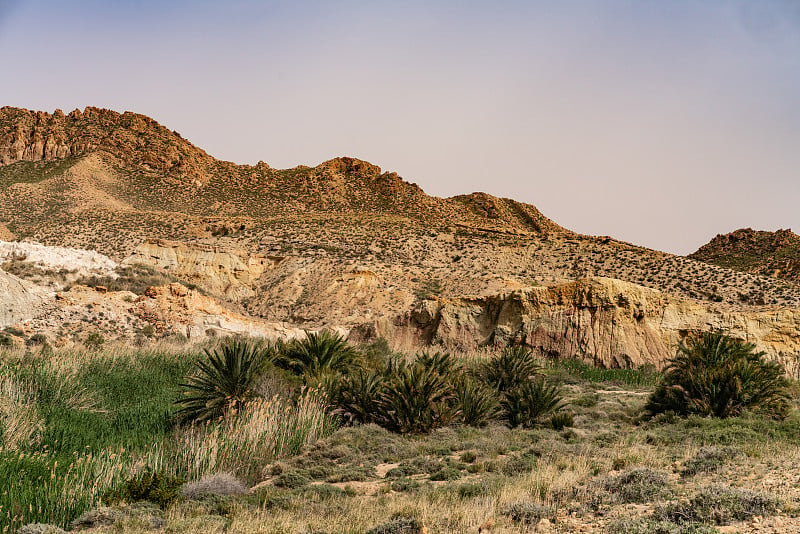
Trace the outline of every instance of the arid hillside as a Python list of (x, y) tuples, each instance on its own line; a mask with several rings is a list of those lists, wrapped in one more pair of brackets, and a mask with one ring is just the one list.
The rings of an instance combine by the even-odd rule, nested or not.
[(338, 264), (340, 260), (372, 263), (370, 270), (383, 274), (399, 267), (403, 284), (414, 293), (451, 294), (476, 293), (531, 285), (560, 283), (592, 275), (618, 278), (685, 297), (737, 305), (800, 303), (797, 287), (758, 274), (735, 273), (703, 263), (630, 245), (613, 239), (576, 235), (548, 219), (533, 206), (479, 192), (445, 199), (428, 196), (417, 186), (372, 164), (352, 158), (339, 158), (311, 167), (276, 170), (263, 163), (247, 166), (217, 160), (149, 117), (89, 107), (82, 111), (46, 113), (7, 107), (0, 109), (0, 239), (30, 238), (47, 244), (94, 249), (119, 261), (131, 255), (142, 242), (154, 238), (244, 250), (250, 253), (315, 261), (323, 258)]
[(754, 230), (748, 228), (717, 236), (689, 257), (731, 269), (788, 280), (795, 282), (800, 281), (800, 237), (789, 229), (782, 229), (774, 232)]
[[(670, 354), (679, 340), (690, 332), (715, 329), (738, 332), (781, 358), (793, 357), (795, 346), (788, 341), (800, 327), (792, 311), (800, 307), (800, 288), (793, 280), (779, 280), (762, 267), (738, 271), (739, 264), (675, 256), (605, 237), (578, 235), (549, 220), (533, 206), (479, 192), (447, 198), (430, 197), (416, 185), (365, 161), (342, 156), (316, 166), (279, 170), (262, 163), (250, 167), (218, 160), (148, 117), (93, 108), (52, 114), (5, 107), (0, 110), (0, 240), (28, 239), (55, 246), (95, 250), (128, 267), (139, 266), (191, 285), (236, 313), (297, 328), (340, 327), (364, 337), (402, 332), (417, 341), (443, 341), (455, 343), (524, 342), (545, 352), (574, 355), (605, 365), (631, 365)], [(22, 258), (13, 258), (5, 265), (15, 273), (35, 282), (43, 277)], [(560, 296), (571, 287), (587, 288), (570, 297)], [(796, 237), (789, 233), (782, 239), (790, 245)]]

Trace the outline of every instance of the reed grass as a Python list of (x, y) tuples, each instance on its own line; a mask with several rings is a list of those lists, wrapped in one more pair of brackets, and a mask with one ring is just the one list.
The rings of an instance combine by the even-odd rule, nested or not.
[(305, 390), (295, 402), (275, 396), (271, 399), (258, 399), (249, 403), (238, 413), (232, 414), (223, 421), (190, 427), (177, 433), (173, 439), (164, 443), (162, 447), (154, 449), (142, 462), (155, 469), (162, 469), (187, 479), (195, 480), (211, 474), (225, 471), (250, 481), (256, 481), (261, 475), (261, 467), (278, 458), (295, 455), (306, 445), (331, 434), (338, 426), (337, 420), (326, 411), (324, 396), (314, 390)]

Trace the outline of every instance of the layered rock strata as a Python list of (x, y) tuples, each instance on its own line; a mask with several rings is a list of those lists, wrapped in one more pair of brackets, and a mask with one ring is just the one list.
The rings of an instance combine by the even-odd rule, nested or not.
[(598, 366), (627, 368), (650, 364), (660, 367), (674, 355), (680, 341), (692, 334), (707, 331), (721, 331), (754, 344), (770, 356), (779, 360), (792, 372), (796, 368), (800, 345), (800, 310), (791, 308), (767, 308), (752, 311), (718, 309), (703, 303), (671, 297), (656, 290), (614, 279), (595, 277), (553, 287), (533, 287), (490, 296), (421, 301), (415, 308), (394, 321), (376, 325), (375, 334), (390, 336), (411, 336), (421, 343), (440, 343), (461, 346), (523, 344), (530, 346), (543, 356), (564, 358), (575, 357)]
[(254, 291), (252, 285), (265, 271), (274, 267), (283, 258), (252, 254), (245, 251), (226, 249), (218, 247), (161, 240), (148, 240), (137, 247), (132, 255), (122, 262), (126, 265), (144, 265), (161, 271), (194, 284), (213, 294), (225, 297), (235, 302), (253, 295)]

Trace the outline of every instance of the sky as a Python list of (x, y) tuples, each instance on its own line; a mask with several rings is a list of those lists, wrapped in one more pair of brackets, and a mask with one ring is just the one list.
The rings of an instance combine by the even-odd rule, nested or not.
[(155, 0), (0, 0), (0, 104), (47, 111), (95, 106), (146, 114), (220, 159), (249, 164), (262, 160), (277, 168), (316, 164), (336, 156), (358, 156), (421, 186), (429, 195), (446, 196), (482, 191), (531, 203), (560, 225), (581, 233), (611, 236), (640, 245), (681, 254), (690, 253), (716, 235), (744, 227), (766, 230), (800, 227), (800, 15), (800, 0), (562, 0), (542, 1), (402, 0), (257, 1)]

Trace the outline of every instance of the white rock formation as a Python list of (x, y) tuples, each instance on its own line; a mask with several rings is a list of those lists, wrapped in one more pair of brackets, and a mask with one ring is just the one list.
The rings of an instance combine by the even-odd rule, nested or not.
[(81, 276), (92, 275), (98, 275), (116, 277), (117, 263), (108, 257), (97, 252), (79, 249), (43, 245), (35, 242), (0, 241), (0, 262), (12, 259), (20, 259), (31, 263), (44, 270), (59, 270), (63, 269)]

